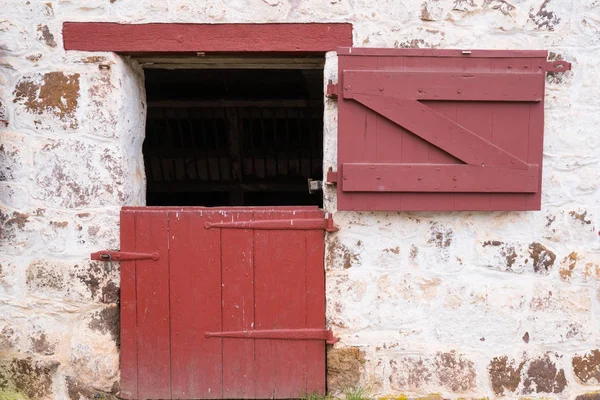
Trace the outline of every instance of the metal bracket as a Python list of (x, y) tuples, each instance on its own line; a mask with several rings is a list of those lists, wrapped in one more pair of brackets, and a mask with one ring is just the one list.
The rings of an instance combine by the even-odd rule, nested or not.
[(336, 185), (338, 181), (338, 173), (333, 171), (332, 167), (329, 167), (329, 170), (327, 171), (326, 182), (327, 185)]
[(122, 261), (143, 260), (150, 259), (155, 261), (159, 260), (159, 252), (147, 253), (125, 252), (117, 251), (103, 250), (95, 253), (91, 253), (90, 259), (100, 261)]
[(318, 180), (316, 180), (308, 179), (308, 188), (309, 194), (314, 194), (314, 193), (322, 191), (322, 181)]
[(571, 63), (561, 60), (556, 60), (552, 61), (547, 61), (545, 67), (545, 71), (550, 72), (565, 72), (569, 70), (571, 70)]
[(261, 330), (232, 331), (212, 332), (205, 332), (204, 337), (209, 338), (216, 337), (220, 338), (243, 339), (263, 339), (286, 340), (325, 340), (327, 344), (335, 344), (340, 340), (334, 336), (332, 330), (318, 329), (308, 329), (283, 329)]
[(333, 99), (337, 99), (338, 97), (338, 84), (336, 83), (334, 84), (332, 80), (329, 80), (327, 87), (326, 96), (328, 98)]

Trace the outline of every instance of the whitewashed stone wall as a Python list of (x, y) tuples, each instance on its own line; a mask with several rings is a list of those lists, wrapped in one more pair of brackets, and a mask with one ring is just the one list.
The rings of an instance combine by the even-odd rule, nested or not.
[[(369, 389), (373, 396), (446, 398), (517, 397), (599, 399), (600, 381), (600, 152), (600, 2), (596, 0), (285, 0), (0, 0), (0, 120), (0, 163), (0, 399), (87, 399), (118, 394), (118, 270), (106, 271), (102, 265), (87, 261), (90, 252), (103, 248), (118, 248), (118, 210), (123, 205), (143, 205), (145, 184), (141, 154), (145, 115), (143, 72), (134, 62), (108, 53), (64, 52), (61, 31), (63, 21), (177, 22), (215, 23), (234, 22), (352, 22), (355, 46), (394, 47), (549, 49), (555, 57), (573, 62), (573, 72), (548, 77), (542, 212), (499, 213), (371, 213), (335, 212), (335, 191), (325, 189), (325, 209), (334, 212), (340, 232), (328, 236), (326, 254), (328, 323), (342, 340), (329, 353), (329, 384), (333, 392), (356, 384)], [(324, 169), (335, 164), (337, 130), (335, 101), (326, 100)], [(329, 53), (324, 80), (336, 78), (336, 56)]]

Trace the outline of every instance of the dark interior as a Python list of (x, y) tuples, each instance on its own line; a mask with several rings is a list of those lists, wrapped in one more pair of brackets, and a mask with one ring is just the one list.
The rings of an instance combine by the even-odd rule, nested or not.
[(191, 69), (185, 70), (147, 69), (145, 73), (148, 108), (146, 135), (143, 149), (147, 181), (147, 206), (210, 206), (322, 205), (322, 192), (308, 193), (308, 179), (322, 180), (323, 138), (323, 71), (319, 69)]

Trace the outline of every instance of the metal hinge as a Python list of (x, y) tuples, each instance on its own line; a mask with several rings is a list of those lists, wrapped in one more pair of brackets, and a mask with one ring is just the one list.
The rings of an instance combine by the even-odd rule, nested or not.
[(569, 70), (571, 70), (571, 63), (561, 60), (556, 60), (552, 61), (547, 61), (545, 65), (545, 71), (550, 72), (565, 72)]
[(207, 338), (215, 337), (219, 338), (256, 339), (294, 340), (325, 340), (327, 344), (335, 344), (340, 340), (334, 336), (332, 330), (320, 329), (308, 329), (284, 329), (262, 330), (231, 331), (213, 332), (205, 332), (204, 336)]
[(326, 218), (300, 219), (285, 219), (263, 220), (249, 221), (227, 222), (221, 222), (215, 223), (209, 222), (205, 222), (205, 228), (208, 229), (215, 228), (238, 229), (272, 230), (324, 230), (328, 232), (337, 232), (338, 228), (333, 223), (332, 215), (330, 213)]
[(337, 99), (338, 97), (338, 84), (332, 82), (334, 81), (330, 80), (329, 81), (327, 86), (326, 97), (332, 99)]
[(338, 175), (337, 171), (333, 171), (333, 168), (331, 167), (330, 166), (328, 172), (327, 170), (326, 183), (328, 185), (336, 185), (338, 180)]
[(159, 260), (159, 252), (146, 253), (126, 252), (106, 250), (102, 250), (102, 251), (91, 253), (90, 260), (105, 261), (122, 261), (143, 260), (150, 259), (155, 261)]

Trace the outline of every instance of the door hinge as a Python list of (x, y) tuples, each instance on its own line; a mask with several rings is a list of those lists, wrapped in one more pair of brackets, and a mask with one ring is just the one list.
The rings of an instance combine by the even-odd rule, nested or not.
[(337, 99), (338, 97), (338, 84), (333, 82), (332, 80), (329, 80), (329, 82), (327, 85), (326, 97), (332, 99)]
[(561, 60), (556, 60), (552, 61), (547, 61), (545, 65), (545, 71), (550, 72), (565, 72), (569, 70), (571, 70), (571, 63)]
[(273, 230), (324, 230), (328, 232), (335, 232), (339, 230), (333, 223), (332, 215), (330, 213), (326, 218), (300, 219), (285, 219), (263, 220), (248, 221), (226, 222), (205, 222), (205, 228), (208, 229), (215, 228), (240, 229)]
[(336, 185), (338, 180), (338, 175), (337, 171), (333, 171), (332, 167), (329, 167), (329, 170), (327, 171), (326, 180), (326, 184), (329, 185)]
[(102, 251), (91, 253), (91, 260), (106, 261), (123, 261), (142, 260), (151, 259), (155, 261), (159, 260), (159, 252), (146, 253), (126, 252), (106, 250), (102, 250)]
[(334, 336), (332, 330), (320, 329), (308, 329), (283, 329), (261, 330), (232, 331), (212, 332), (205, 332), (204, 337), (209, 338), (213, 337), (220, 338), (245, 339), (264, 339), (287, 340), (325, 340), (327, 344), (335, 344), (340, 340)]

